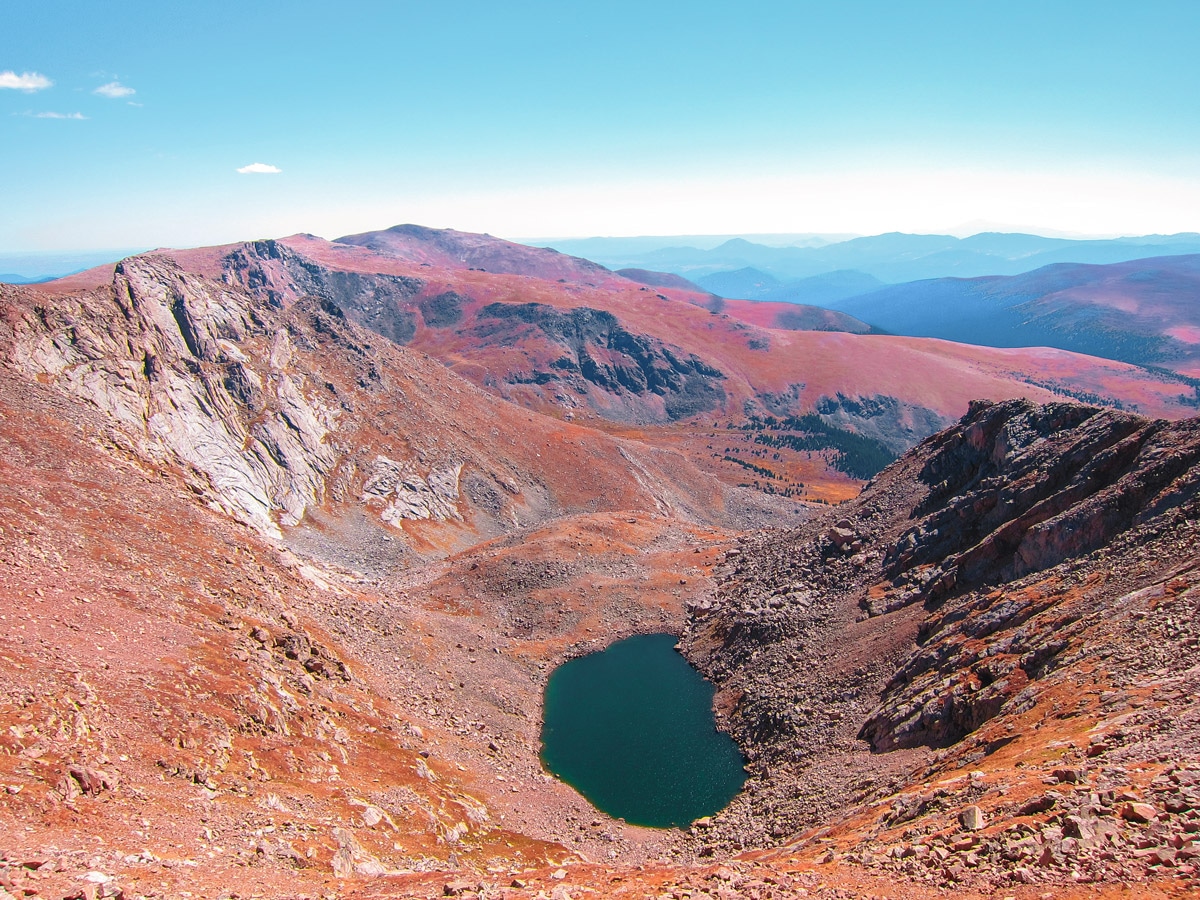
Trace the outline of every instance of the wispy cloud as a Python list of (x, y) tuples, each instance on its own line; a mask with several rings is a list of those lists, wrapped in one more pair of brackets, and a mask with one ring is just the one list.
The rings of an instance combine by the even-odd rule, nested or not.
[(136, 93), (135, 89), (123, 85), (118, 81), (112, 81), (96, 88), (92, 93), (109, 98), (116, 99), (130, 96)]
[(278, 174), (282, 172), (281, 169), (273, 165), (255, 162), (249, 165), (238, 168), (236, 171), (241, 174)]
[(24, 115), (35, 118), (46, 119), (75, 120), (86, 120), (88, 117), (78, 112), (70, 113), (62, 113), (49, 111), (35, 113), (31, 112), (24, 113)]
[(8, 71), (0, 71), (0, 89), (11, 89), (32, 92), (48, 88), (53, 85), (53, 81), (41, 74), (32, 72), (26, 72), (19, 75), (9, 69)]

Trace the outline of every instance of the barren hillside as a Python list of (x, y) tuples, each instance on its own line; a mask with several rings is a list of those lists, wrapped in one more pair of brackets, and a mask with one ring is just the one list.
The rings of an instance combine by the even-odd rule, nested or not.
[[(882, 336), (760, 330), (611, 274), (591, 286), (450, 260), (444, 233), (392, 236), (438, 244), (440, 257), (306, 238), (149, 254), (61, 283), (0, 291), (0, 791), (0, 889), (15, 896), (724, 897), (1010, 896), (1173, 896), (1194, 889), (1200, 812), (1196, 706), (1197, 420), (1147, 419), (1112, 404), (1180, 415), (1175, 386), (1139, 369), (1054, 351), (997, 351)], [(726, 811), (685, 831), (640, 829), (598, 813), (539, 766), (541, 689), (556, 663), (636, 632), (676, 632), (685, 653), (718, 684), (718, 716), (747, 753), (750, 782)], [(820, 514), (794, 496), (736, 485), (747, 464), (801, 473), (847, 503)], [(898, 452), (947, 423), (866, 485), (833, 465), (869, 440)], [(1095, 395), (1107, 408), (1052, 401), (1064, 391)], [(490, 238), (450, 236), (493, 253)], [(976, 394), (1031, 399), (968, 403)]]

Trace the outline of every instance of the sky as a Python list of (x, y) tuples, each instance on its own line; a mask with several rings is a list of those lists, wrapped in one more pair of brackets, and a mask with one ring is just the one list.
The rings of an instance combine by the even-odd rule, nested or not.
[(1200, 51), (1200, 4), (1192, 0), (991, 2), (987, 0), (724, 2), (365, 2), (0, 0), (0, 253), (205, 245), (302, 232), (332, 237), (410, 222), (514, 238), (660, 234), (949, 232), (990, 229), (1101, 235), (1200, 232)]

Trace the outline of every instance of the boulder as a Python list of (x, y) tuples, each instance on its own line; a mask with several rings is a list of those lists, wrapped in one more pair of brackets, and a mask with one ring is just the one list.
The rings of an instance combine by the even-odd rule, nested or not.
[(971, 805), (962, 810), (959, 815), (959, 819), (964, 829), (971, 831), (976, 831), (986, 827), (986, 817), (978, 805)]

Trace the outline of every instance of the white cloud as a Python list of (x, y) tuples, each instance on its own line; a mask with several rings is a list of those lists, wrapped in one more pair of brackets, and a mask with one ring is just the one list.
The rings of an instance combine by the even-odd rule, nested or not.
[(0, 72), (0, 89), (11, 89), (32, 92), (52, 87), (53, 82), (45, 76), (37, 73), (27, 72), (18, 75), (13, 71), (9, 70)]
[(238, 168), (236, 171), (241, 174), (278, 174), (283, 171), (275, 166), (257, 162), (249, 165)]
[(115, 99), (130, 96), (136, 93), (134, 89), (127, 86), (123, 85), (118, 81), (112, 81), (96, 88), (93, 93), (109, 98)]
[(31, 113), (25, 114), (35, 118), (48, 119), (79, 120), (86, 120), (88, 117), (78, 112), (70, 113), (62, 113), (50, 111), (45, 112)]

